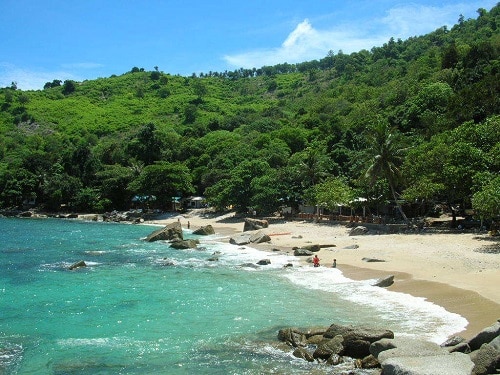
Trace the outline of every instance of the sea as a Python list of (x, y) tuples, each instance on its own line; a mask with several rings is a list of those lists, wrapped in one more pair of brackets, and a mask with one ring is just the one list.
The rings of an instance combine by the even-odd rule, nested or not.
[[(464, 318), (424, 299), (372, 286), (374, 280), (354, 281), (345, 277), (339, 268), (303, 266), (296, 257), (278, 252), (265, 252), (224, 242), (218, 235), (194, 236), (190, 230), (184, 230), (184, 238), (199, 238), (198, 249), (177, 250), (170, 247), (168, 241), (147, 242), (144, 237), (159, 228), (151, 225), (96, 222), (68, 219), (0, 218), (0, 375), (27, 374), (225, 374), (341, 374), (346, 368), (307, 362), (292, 355), (292, 350), (279, 345), (277, 335), (280, 328), (326, 326), (334, 323), (358, 325), (390, 329), (398, 336), (421, 338), (439, 343), (468, 324)], [(84, 260), (88, 267), (69, 270), (71, 264)], [(261, 259), (269, 259), (271, 263), (265, 266), (254, 265)], [(369, 370), (358, 370), (358, 374), (370, 374)]]

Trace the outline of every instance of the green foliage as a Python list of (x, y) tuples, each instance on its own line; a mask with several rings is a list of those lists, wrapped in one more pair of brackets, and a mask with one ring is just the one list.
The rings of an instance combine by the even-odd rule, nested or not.
[(20, 91), (15, 83), (0, 90), (0, 207), (21, 207), (24, 200), (36, 198), (39, 205), (54, 209), (71, 205), (81, 210), (127, 209), (134, 195), (155, 195), (158, 208), (170, 209), (172, 196), (192, 194), (205, 195), (218, 207), (233, 206), (242, 211), (250, 208), (269, 213), (285, 203), (296, 208), (302, 202), (337, 202), (343, 189), (340, 182), (375, 204), (389, 199), (399, 201), (400, 193), (408, 200), (444, 201), (469, 207), (481, 201), (492, 191), (481, 176), (496, 176), (500, 169), (500, 73), (498, 19), (500, 9), (497, 4), (491, 11), (481, 10), (477, 19), (462, 20), (450, 30), (443, 27), (429, 34), (404, 40), (390, 39), (383, 45), (349, 54), (331, 52), (322, 59), (295, 64), (287, 63), (229, 72), (211, 72), (185, 77), (134, 67), (128, 73), (82, 82), (53, 80), (37, 91)]

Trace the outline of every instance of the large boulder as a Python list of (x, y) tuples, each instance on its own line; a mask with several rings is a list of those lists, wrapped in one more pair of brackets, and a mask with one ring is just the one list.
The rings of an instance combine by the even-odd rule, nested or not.
[(396, 357), (390, 358), (382, 362), (382, 373), (385, 375), (470, 375), (474, 365), (467, 354), (460, 353), (454, 353), (450, 354), (430, 356), (416, 357), (409, 356), (405, 357)]
[(377, 281), (372, 284), (374, 286), (383, 287), (387, 287), (391, 286), (394, 282), (394, 275), (390, 275), (390, 276), (385, 277), (377, 280)]
[(340, 335), (343, 337), (343, 342), (344, 350), (343, 355), (354, 358), (363, 358), (370, 355), (370, 344), (384, 338), (394, 338), (394, 333), (390, 330), (361, 327), (343, 326), (335, 324), (332, 324), (324, 334), (324, 338), (333, 337)]
[(473, 375), (483, 375), (492, 374), (496, 373), (496, 370), (500, 364), (500, 351), (496, 349), (496, 348), (489, 344), (483, 344), (480, 349), (471, 353), (470, 357), (474, 364)]
[(269, 225), (268, 221), (266, 220), (262, 220), (250, 218), (245, 218), (244, 221), (244, 227), (243, 231), (249, 231), (260, 230), (268, 227)]
[(231, 237), (229, 241), (230, 244), (238, 245), (240, 246), (245, 245), (251, 243), (250, 237), (251, 239), (251, 235), (252, 234), (244, 233), (235, 237)]
[(151, 242), (161, 240), (169, 241), (178, 240), (183, 240), (183, 236), (182, 227), (180, 222), (175, 222), (167, 225), (163, 228), (156, 230), (150, 234), (146, 237), (146, 241)]
[(214, 227), (213, 229), (212, 225), (205, 225), (207, 226), (203, 226), (198, 229), (194, 230), (193, 233), (195, 235), (211, 235), (215, 234)]
[(450, 353), (439, 345), (428, 341), (408, 338), (398, 338), (394, 339), (381, 339), (371, 344), (370, 349), (370, 353), (376, 357), (381, 363), (390, 358), (403, 357), (424, 357), (435, 356), (450, 355)]
[(479, 349), (484, 343), (490, 343), (494, 339), (500, 335), (500, 322), (498, 321), (491, 326), (484, 329), (475, 336), (470, 339), (468, 343), (472, 351)]
[(327, 360), (333, 355), (340, 355), (344, 351), (343, 338), (341, 335), (338, 335), (333, 338), (325, 341), (317, 347), (312, 356), (316, 359)]
[(312, 254), (314, 253), (309, 250), (302, 248), (296, 248), (294, 251), (294, 255), (297, 256), (309, 256), (314, 255)]
[(190, 239), (187, 240), (181, 240), (173, 241), (170, 245), (170, 247), (177, 249), (195, 249), (199, 243), (200, 242), (198, 240)]
[(255, 233), (250, 236), (250, 242), (260, 244), (258, 243), (270, 242), (271, 240), (270, 236), (266, 234), (259, 231), (260, 232)]

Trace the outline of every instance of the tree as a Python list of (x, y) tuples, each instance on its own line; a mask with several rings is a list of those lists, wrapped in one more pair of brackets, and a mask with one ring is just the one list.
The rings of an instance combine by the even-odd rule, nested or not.
[(500, 176), (497, 176), (494, 178), (473, 195), (472, 200), (472, 206), (476, 212), (478, 212), (481, 218), (492, 218), (496, 217), (500, 215)]
[(404, 221), (408, 224), (408, 220), (401, 206), (396, 189), (402, 178), (400, 167), (404, 160), (404, 154), (407, 148), (402, 147), (401, 135), (395, 129), (391, 129), (384, 121), (379, 121), (369, 128), (367, 135), (367, 149), (369, 160), (369, 165), (364, 175), (368, 180), (372, 184), (379, 179), (384, 178), (387, 180), (393, 199)]
[(180, 163), (158, 162), (158, 163), (146, 166), (142, 171), (140, 175), (129, 184), (128, 189), (136, 194), (144, 196), (156, 196), (158, 204), (166, 209), (170, 207), (172, 197), (181, 195), (192, 194), (194, 191), (191, 175), (189, 170), (184, 164)]
[(65, 80), (63, 85), (62, 88), (62, 92), (64, 95), (68, 95), (72, 93), (76, 90), (76, 85), (75, 81), (71, 80)]
[(314, 203), (328, 208), (333, 211), (337, 209), (338, 205), (346, 205), (354, 199), (354, 192), (348, 185), (344, 179), (337, 177), (331, 177), (324, 181), (314, 186), (315, 201)]

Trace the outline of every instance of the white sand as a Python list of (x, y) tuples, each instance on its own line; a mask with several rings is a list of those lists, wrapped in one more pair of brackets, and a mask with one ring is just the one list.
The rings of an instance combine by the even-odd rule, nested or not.
[[(336, 246), (324, 248), (318, 252), (322, 266), (332, 267), (333, 259), (337, 259), (337, 267), (348, 277), (355, 279), (368, 279), (391, 275), (395, 275), (395, 283), (389, 289), (423, 297), (465, 317), (470, 323), (466, 331), (459, 334), (467, 338), (493, 323), (500, 317), (500, 254), (482, 252), (478, 250), (496, 243), (486, 234), (463, 233), (395, 234), (379, 234), (356, 236), (349, 236), (349, 228), (327, 222), (316, 223), (301, 221), (291, 221), (272, 224), (262, 232), (271, 235), (271, 242), (254, 246), (258, 248), (270, 251), (277, 248), (283, 251), (292, 252), (292, 248), (315, 244)], [(193, 211), (187, 214), (153, 222), (159, 224), (166, 224), (179, 219), (186, 229), (189, 222), (191, 229), (211, 224), (218, 234), (227, 235), (227, 239), (233, 234), (242, 233), (244, 224), (243, 218), (237, 218), (230, 214), (222, 216), (205, 216), (199, 211)], [(375, 258), (384, 262), (366, 262), (362, 258)]]

